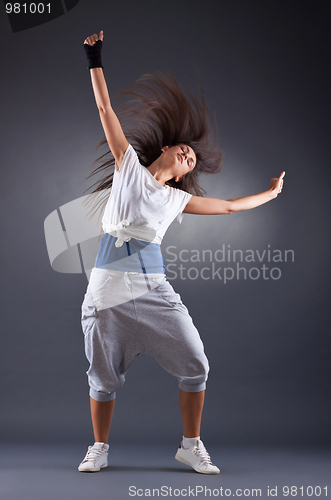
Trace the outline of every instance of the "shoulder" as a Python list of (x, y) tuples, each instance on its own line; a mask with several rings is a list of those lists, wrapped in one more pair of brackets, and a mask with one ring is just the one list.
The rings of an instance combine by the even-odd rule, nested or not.
[(137, 153), (133, 147), (129, 142), (126, 150), (119, 165), (115, 161), (115, 172), (120, 172), (126, 170), (135, 166), (136, 165), (140, 165), (139, 159)]
[(167, 186), (174, 197), (175, 198), (179, 199), (188, 200), (185, 202), (187, 202), (191, 199), (193, 195), (190, 193), (181, 189), (173, 187), (174, 186)]

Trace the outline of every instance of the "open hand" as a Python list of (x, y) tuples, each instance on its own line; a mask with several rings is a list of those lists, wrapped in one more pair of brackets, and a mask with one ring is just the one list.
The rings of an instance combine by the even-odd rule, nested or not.
[(103, 41), (103, 31), (100, 31), (99, 35), (95, 34), (92, 35), (88, 37), (84, 40), (84, 44), (87, 44), (92, 46), (99, 40)]
[(270, 184), (270, 189), (276, 197), (277, 195), (281, 193), (283, 186), (283, 179), (285, 175), (285, 171), (283, 171), (279, 177), (280, 178), (272, 178)]

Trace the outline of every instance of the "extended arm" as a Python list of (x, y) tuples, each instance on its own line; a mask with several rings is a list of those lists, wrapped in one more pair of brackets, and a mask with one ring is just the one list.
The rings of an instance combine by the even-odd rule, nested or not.
[(185, 213), (193, 214), (210, 215), (231, 214), (235, 212), (254, 208), (267, 202), (277, 197), (282, 190), (285, 173), (283, 171), (279, 178), (273, 178), (271, 181), (269, 190), (258, 194), (234, 199), (225, 200), (214, 198), (208, 198), (196, 196), (192, 196), (191, 200), (187, 204), (184, 210)]
[[(106, 82), (104, 76), (102, 67), (95, 67), (90, 69), (91, 78), (93, 90), (97, 107), (98, 107), (100, 118), (105, 134), (109, 147), (115, 159), (118, 168), (120, 167), (124, 154), (128, 146), (128, 142), (124, 134), (119, 121), (111, 105)], [(103, 31), (100, 31), (99, 35), (95, 34), (87, 38), (83, 43), (92, 46), (99, 40), (103, 42)]]

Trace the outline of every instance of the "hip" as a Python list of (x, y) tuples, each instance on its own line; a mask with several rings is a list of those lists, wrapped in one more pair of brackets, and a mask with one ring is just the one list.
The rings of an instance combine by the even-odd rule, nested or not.
[(165, 273), (143, 273), (117, 270), (113, 269), (101, 269), (96, 267), (92, 269), (89, 283), (87, 289), (86, 294), (91, 294), (94, 303), (97, 310), (107, 309), (139, 298), (143, 296), (161, 285), (166, 284), (171, 285), (167, 282)]

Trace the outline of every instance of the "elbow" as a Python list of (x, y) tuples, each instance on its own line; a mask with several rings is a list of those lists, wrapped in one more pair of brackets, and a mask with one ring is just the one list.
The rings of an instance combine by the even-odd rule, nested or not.
[(98, 109), (100, 114), (106, 114), (111, 108), (111, 107), (110, 103), (105, 103), (107, 104), (101, 103), (103, 104), (97, 104)]
[(218, 212), (214, 212), (214, 214), (217, 213), (217, 215), (230, 215), (235, 212), (233, 211), (235, 210), (227, 209), (229, 208), (224, 208), (222, 209)]
[(227, 202), (227, 204), (225, 208), (225, 213), (226, 215), (230, 215), (235, 212), (232, 202), (230, 201), (231, 202)]

